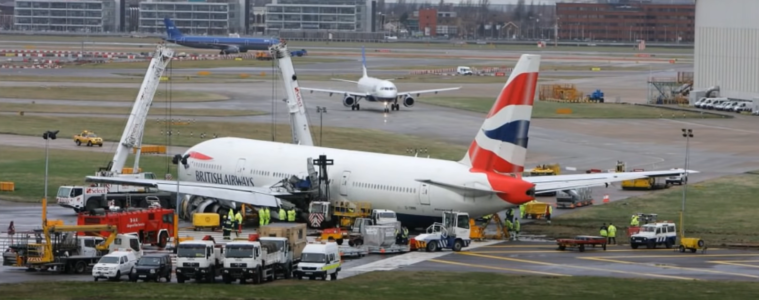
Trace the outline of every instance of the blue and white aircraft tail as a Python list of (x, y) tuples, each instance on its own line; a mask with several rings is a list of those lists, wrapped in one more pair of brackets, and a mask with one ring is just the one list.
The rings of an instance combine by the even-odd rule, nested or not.
[(337, 94), (343, 95), (343, 105), (346, 107), (351, 107), (351, 110), (360, 110), (359, 100), (365, 99), (370, 102), (378, 102), (383, 104), (385, 113), (400, 109), (399, 99), (402, 99), (403, 106), (411, 108), (415, 103), (414, 96), (418, 98), (421, 94), (428, 93), (432, 93), (437, 94), (438, 92), (456, 90), (462, 87), (457, 87), (403, 92), (399, 92), (394, 83), (389, 80), (376, 78), (368, 76), (365, 50), (362, 46), (362, 67), (363, 73), (361, 78), (357, 81), (353, 81), (341, 79), (332, 79), (334, 80), (348, 82), (357, 84), (358, 92), (313, 88), (301, 87), (302, 90), (307, 90), (313, 92), (320, 92), (329, 93), (330, 95)]
[(164, 20), (167, 36), (163, 39), (168, 42), (191, 48), (206, 49), (216, 49), (220, 50), (220, 54), (244, 53), (250, 50), (268, 50), (269, 46), (279, 43), (279, 40), (274, 38), (241, 38), (213, 36), (189, 36), (182, 33), (170, 18), (166, 17)]

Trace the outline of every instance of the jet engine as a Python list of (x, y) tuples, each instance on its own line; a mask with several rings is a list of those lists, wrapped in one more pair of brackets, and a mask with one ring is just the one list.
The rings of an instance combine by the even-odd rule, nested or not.
[(406, 107), (413, 107), (413, 106), (415, 102), (414, 98), (410, 97), (406, 97), (403, 102), (403, 105)]
[(229, 46), (226, 48), (221, 50), (221, 54), (225, 54), (240, 53), (240, 51), (239, 47), (235, 46)]
[(355, 105), (356, 103), (354, 98), (349, 96), (347, 96), (343, 99), (343, 103), (345, 107), (349, 107)]

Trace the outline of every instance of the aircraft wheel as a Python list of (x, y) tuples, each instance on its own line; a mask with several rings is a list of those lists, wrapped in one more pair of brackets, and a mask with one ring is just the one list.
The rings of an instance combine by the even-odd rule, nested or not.
[(356, 104), (356, 110), (360, 110), (360, 105), (358, 104)]

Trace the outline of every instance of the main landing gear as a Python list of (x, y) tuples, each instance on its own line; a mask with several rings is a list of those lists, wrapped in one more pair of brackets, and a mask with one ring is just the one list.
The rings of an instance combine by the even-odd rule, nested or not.
[(360, 105), (358, 104), (355, 104), (351, 105), (351, 110), (360, 110)]

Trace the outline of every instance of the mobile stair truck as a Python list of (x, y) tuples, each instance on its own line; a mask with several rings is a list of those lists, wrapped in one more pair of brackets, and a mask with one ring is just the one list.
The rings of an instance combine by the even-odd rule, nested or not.
[(183, 283), (189, 279), (195, 279), (197, 283), (203, 281), (213, 283), (216, 277), (221, 274), (224, 258), (222, 245), (216, 243), (211, 236), (205, 236), (202, 241), (191, 240), (180, 242), (177, 248), (176, 269), (176, 277), (178, 283)]
[[(262, 241), (236, 241), (230, 242), (225, 245), (223, 269), (222, 270), (222, 276), (224, 283), (229, 284), (234, 280), (239, 280), (240, 283), (244, 283), (248, 279), (252, 279), (254, 284), (259, 284), (265, 281), (274, 281), (279, 273), (285, 273), (285, 278), (291, 277), (286, 273), (291, 271), (291, 267), (285, 253), (285, 248), (278, 248), (273, 240)], [(286, 239), (282, 238), (274, 238), (284, 240), (282, 244), (286, 247)]]
[(417, 249), (425, 249), (429, 252), (434, 252), (443, 249), (450, 249), (457, 252), (470, 245), (471, 241), (470, 236), (470, 223), (468, 213), (462, 212), (450, 211), (448, 212), (443, 212), (443, 223), (435, 223), (427, 228), (426, 233), (418, 235), (414, 238)]

